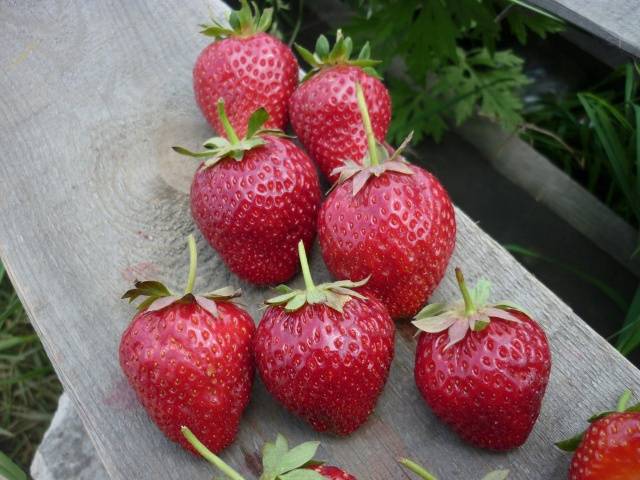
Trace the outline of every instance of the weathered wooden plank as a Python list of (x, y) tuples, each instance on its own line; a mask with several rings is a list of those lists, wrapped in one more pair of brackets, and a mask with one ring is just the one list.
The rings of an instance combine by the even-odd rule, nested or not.
[[(3, 159), (0, 163), (0, 253), (21, 298), (112, 479), (210, 478), (211, 468), (164, 439), (137, 403), (117, 366), (117, 342), (133, 311), (117, 298), (135, 277), (156, 276), (181, 284), (186, 273), (184, 237), (193, 230), (185, 188), (194, 166), (187, 160), (177, 159), (167, 147), (175, 142), (194, 147), (209, 131), (192, 100), (190, 70), (196, 55), (207, 40), (195, 35), (196, 25), (209, 10), (210, 1), (168, 2), (82, 2), (78, 0), (60, 6), (35, 1), (0, 7), (0, 90), (0, 142), (3, 146)], [(350, 468), (361, 479), (409, 478), (393, 461), (399, 455), (409, 456), (455, 478), (476, 478), (482, 470), (510, 465), (515, 480), (560, 478), (566, 470), (567, 458), (553, 448), (551, 442), (573, 432), (590, 412), (609, 406), (624, 386), (640, 389), (640, 372), (609, 346), (458, 209), (459, 238), (452, 265), (462, 265), (471, 279), (485, 273), (495, 283), (497, 297), (509, 297), (535, 312), (551, 338), (555, 367), (541, 417), (526, 447), (507, 454), (490, 454), (465, 446), (424, 407), (412, 382), (413, 342), (411, 327), (400, 327), (391, 378), (375, 415), (360, 431), (345, 440), (316, 434), (273, 402), (258, 382), (237, 443), (225, 453), (225, 458), (246, 475), (256, 471), (259, 447), (279, 430), (296, 442), (315, 437), (323, 440), (323, 457)], [(258, 318), (257, 307), (265, 292), (240, 283), (227, 272), (215, 254), (200, 239), (202, 266), (198, 281), (213, 286), (231, 283), (243, 286), (251, 312)], [(455, 291), (451, 271), (435, 295), (436, 300), (450, 297)], [(319, 279), (327, 276), (316, 251), (312, 259)], [(226, 9), (216, 0), (214, 14), (220, 17)]]
[(638, 232), (589, 192), (519, 137), (507, 132), (491, 121), (477, 117), (456, 128), (456, 131), (482, 153), (482, 157), (489, 161), (495, 169), (567, 221), (571, 225), (619, 262), (624, 267), (640, 277), (640, 260), (633, 256), (638, 244)]
[(636, 57), (640, 56), (640, 12), (640, 6), (637, 0), (527, 0), (530, 4), (540, 7), (582, 28), (592, 34), (600, 37)]

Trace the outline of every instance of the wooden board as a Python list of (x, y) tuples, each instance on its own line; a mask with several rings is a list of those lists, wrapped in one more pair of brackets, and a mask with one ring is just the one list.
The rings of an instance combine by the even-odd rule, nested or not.
[[(62, 5), (27, 1), (0, 7), (0, 143), (3, 149), (0, 165), (0, 253), (23, 303), (109, 474), (116, 480), (211, 478), (212, 468), (166, 440), (138, 405), (120, 370), (116, 359), (119, 338), (134, 310), (118, 298), (136, 276), (169, 279), (171, 287), (182, 285), (186, 272), (184, 239), (193, 229), (186, 192), (194, 164), (176, 157), (168, 147), (176, 143), (193, 147), (210, 133), (193, 102), (190, 71), (197, 53), (208, 41), (194, 33), (213, 3), (216, 16), (225, 13), (220, 1), (190, 0), (179, 5), (172, 1), (88, 2), (72, 0)], [(415, 388), (412, 373), (414, 343), (411, 327), (400, 327), (391, 377), (375, 414), (365, 426), (346, 440), (313, 433), (305, 424), (287, 414), (257, 385), (237, 442), (223, 456), (248, 477), (259, 470), (257, 456), (262, 443), (281, 431), (294, 442), (317, 438), (323, 441), (322, 457), (349, 469), (362, 480), (411, 478), (394, 463), (397, 456), (409, 456), (429, 466), (444, 478), (476, 478), (493, 467), (511, 467), (514, 480), (562, 478), (568, 461), (551, 443), (574, 432), (591, 412), (610, 406), (625, 386), (640, 390), (640, 373), (458, 209), (459, 237), (452, 265), (463, 265), (470, 280), (484, 273), (495, 283), (496, 297), (509, 297), (533, 311), (550, 335), (555, 365), (541, 417), (526, 447), (507, 454), (491, 454), (465, 446), (424, 407)], [(257, 306), (266, 294), (232, 278), (212, 251), (199, 238), (201, 265), (197, 284), (214, 286), (230, 283), (242, 286), (252, 312), (258, 320)], [(456, 292), (450, 271), (433, 300), (450, 298)], [(318, 280), (327, 277), (316, 250), (312, 261)]]
[(637, 0), (527, 0), (531, 4), (544, 9), (598, 37), (602, 38), (612, 44), (636, 57), (640, 56), (640, 6)]
[(640, 259), (632, 255), (638, 246), (638, 232), (597, 198), (531, 146), (516, 135), (508, 132), (488, 119), (476, 117), (455, 128), (456, 132), (480, 151), (483, 157), (488, 160), (495, 169), (558, 215), (635, 275), (640, 277)]

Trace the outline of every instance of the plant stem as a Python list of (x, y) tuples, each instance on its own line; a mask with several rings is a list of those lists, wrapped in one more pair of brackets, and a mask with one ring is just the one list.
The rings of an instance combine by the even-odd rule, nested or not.
[(465, 314), (469, 315), (475, 312), (475, 306), (468, 290), (465, 282), (464, 277), (460, 268), (456, 268), (455, 271), (456, 279), (463, 297), (465, 305)]
[(200, 442), (197, 438), (186, 426), (181, 426), (181, 432), (187, 440), (196, 450), (204, 458), (219, 469), (222, 472), (231, 480), (245, 480), (242, 476), (228, 465), (221, 459)]
[(379, 164), (376, 140), (373, 132), (370, 118), (363, 91), (359, 82), (356, 82), (356, 94), (358, 106), (361, 114), (367, 139), (370, 160), (373, 167)]
[(193, 234), (189, 234), (187, 241), (188, 241), (189, 257), (190, 261), (189, 266), (189, 270), (187, 284), (185, 290), (185, 295), (193, 292), (196, 274), (197, 266), (197, 251), (195, 239)]
[(309, 291), (315, 289), (315, 285), (312, 278), (309, 267), (305, 249), (304, 244), (301, 239), (298, 244), (298, 250), (301, 267), (305, 284), (306, 289)]
[(616, 411), (619, 412), (623, 412), (626, 410), (627, 406), (632, 394), (631, 390), (627, 389), (622, 395), (618, 401)]
[(422, 479), (427, 480), (438, 480), (438, 479), (422, 467), (416, 463), (406, 458), (400, 458), (398, 461), (404, 466), (421, 477)]
[(233, 144), (239, 143), (239, 139), (228, 119), (226, 113), (224, 103), (224, 99), (220, 98), (217, 103), (217, 111), (221, 122), (230, 142)]

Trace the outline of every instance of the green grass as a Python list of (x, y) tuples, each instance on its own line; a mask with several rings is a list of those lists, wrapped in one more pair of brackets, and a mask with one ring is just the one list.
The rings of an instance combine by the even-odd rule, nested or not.
[(0, 450), (26, 470), (57, 406), (57, 401), (62, 389), (40, 342), (34, 332), (5, 272), (4, 267), (0, 263)]

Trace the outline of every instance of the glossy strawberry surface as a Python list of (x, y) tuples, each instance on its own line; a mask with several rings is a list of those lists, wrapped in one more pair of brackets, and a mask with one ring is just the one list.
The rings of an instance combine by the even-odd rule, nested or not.
[(256, 284), (273, 284), (286, 281), (298, 271), (297, 242), (302, 239), (307, 247), (311, 245), (315, 236), (316, 221), (321, 195), (318, 177), (314, 165), (304, 152), (289, 140), (275, 137), (265, 137), (266, 144), (245, 153), (241, 162), (228, 158), (209, 168), (200, 168), (195, 174), (191, 189), (191, 208), (193, 217), (202, 234), (219, 254), (230, 270), (243, 279)]
[(319, 473), (325, 477), (332, 480), (356, 480), (356, 478), (348, 473), (336, 467), (332, 466), (323, 465), (319, 465), (311, 468), (311, 469)]
[(636, 412), (627, 413), (614, 413), (592, 423), (589, 427), (582, 441), (575, 452), (572, 459), (569, 476), (569, 480), (640, 480), (640, 413)]
[(229, 302), (217, 302), (218, 318), (213, 316), (194, 302), (178, 302), (158, 311), (143, 312), (136, 315), (122, 337), (119, 350), (120, 365), (148, 414), (167, 437), (188, 449), (194, 451), (179, 430), (184, 425), (194, 432), (206, 447), (215, 452), (219, 452), (232, 443), (236, 435), (241, 416), (249, 401), (254, 374), (254, 363), (251, 346), (255, 327), (250, 315), (239, 307)]
[(367, 143), (361, 115), (358, 109), (355, 91), (355, 85), (358, 80), (363, 87), (375, 137), (382, 142), (386, 135), (391, 117), (391, 101), (388, 91), (381, 81), (365, 73), (361, 68), (347, 65), (340, 65), (321, 70), (316, 74), (302, 83), (294, 92), (290, 100), (290, 119), (293, 130), (305, 148), (316, 162), (324, 175), (333, 183), (338, 177), (331, 172), (337, 167), (342, 166), (342, 160), (349, 159), (360, 162), (367, 151)]
[(463, 439), (476, 446), (494, 450), (508, 450), (521, 446), (527, 439), (538, 417), (549, 377), (551, 364), (551, 356), (546, 335), (540, 326), (526, 315), (514, 310), (509, 310), (521, 323), (509, 322), (491, 316), (489, 326), (479, 332), (469, 331), (463, 339), (445, 351), (448, 340), (447, 332), (435, 334), (421, 332), (417, 346), (415, 365), (415, 381), (422, 395), (435, 414), (456, 431)]
[(233, 128), (240, 137), (244, 136), (250, 115), (260, 107), (264, 107), (270, 115), (265, 127), (283, 129), (287, 123), (288, 101), (298, 82), (298, 64), (289, 47), (271, 35), (264, 33), (259, 33), (246, 37), (232, 37), (214, 42), (205, 48), (198, 57), (193, 72), (193, 85), (197, 103), (210, 125), (221, 135), (225, 133), (216, 111), (216, 103), (220, 98), (224, 99), (228, 117)]
[(315, 430), (331, 432), (340, 435), (348, 435), (364, 423), (373, 410), (387, 379), (394, 351), (394, 325), (382, 303), (370, 296), (365, 301), (354, 297), (345, 304), (343, 314), (322, 304), (306, 305), (294, 312), (288, 312), (280, 307), (268, 307), (257, 329), (254, 343), (257, 368), (268, 391), (288, 409), (308, 421)]
[(352, 179), (338, 186), (329, 196), (321, 208), (318, 220), (318, 232), (323, 258), (330, 272), (337, 278), (362, 278), (372, 275), (366, 287), (385, 304), (393, 319), (412, 317), (427, 300), (442, 278), (455, 244), (456, 226), (454, 209), (447, 193), (434, 176), (419, 167), (411, 166), (413, 176), (390, 171), (369, 180), (362, 190), (353, 196)]

